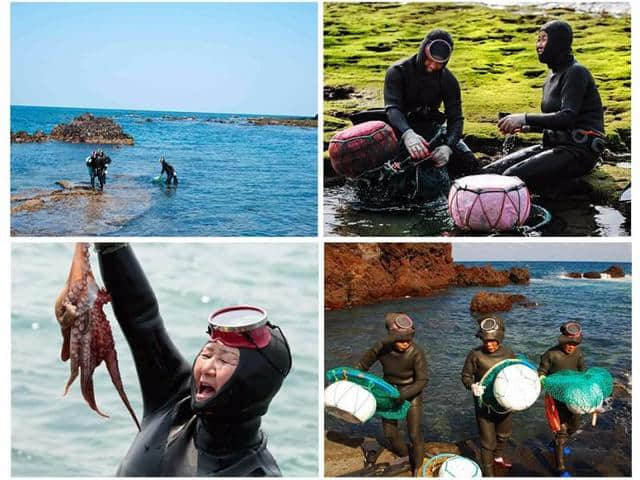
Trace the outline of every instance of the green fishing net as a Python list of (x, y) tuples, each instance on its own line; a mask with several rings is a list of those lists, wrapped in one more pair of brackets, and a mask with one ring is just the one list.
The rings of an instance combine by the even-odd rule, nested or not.
[(485, 387), (483, 395), (478, 399), (480, 407), (485, 407), (497, 413), (506, 413), (510, 410), (504, 408), (496, 399), (493, 388), (494, 382), (498, 374), (505, 368), (512, 365), (523, 364), (535, 370), (535, 367), (528, 361), (524, 355), (518, 355), (516, 358), (503, 360), (492, 367), (487, 371), (480, 381), (480, 384)]
[(564, 403), (575, 413), (591, 413), (600, 406), (605, 398), (611, 396), (613, 389), (613, 379), (610, 373), (606, 369), (598, 367), (593, 367), (584, 372), (568, 370), (555, 373), (546, 377), (543, 383), (543, 387), (547, 394), (559, 401)]
[(406, 400), (401, 402), (397, 400), (400, 395), (398, 389), (381, 378), (373, 374), (348, 367), (338, 367), (328, 370), (325, 377), (331, 383), (341, 380), (346, 380), (358, 384), (372, 393), (376, 401), (376, 409), (375, 416), (391, 420), (402, 420), (406, 417), (411, 404)]

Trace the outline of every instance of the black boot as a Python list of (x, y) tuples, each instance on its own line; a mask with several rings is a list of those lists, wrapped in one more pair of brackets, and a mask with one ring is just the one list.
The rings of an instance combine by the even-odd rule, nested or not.
[(565, 472), (564, 455), (563, 451), (565, 442), (557, 438), (554, 443), (554, 448), (556, 467), (558, 474), (561, 474)]

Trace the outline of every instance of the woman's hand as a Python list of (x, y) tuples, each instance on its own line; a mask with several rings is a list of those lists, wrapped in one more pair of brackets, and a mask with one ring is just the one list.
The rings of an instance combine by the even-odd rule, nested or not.
[(498, 127), (502, 134), (511, 134), (516, 132), (520, 130), (526, 123), (526, 114), (510, 114), (498, 120)]

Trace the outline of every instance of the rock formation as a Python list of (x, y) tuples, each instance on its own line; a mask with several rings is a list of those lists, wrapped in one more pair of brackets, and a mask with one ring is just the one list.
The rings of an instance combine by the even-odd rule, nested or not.
[(618, 265), (613, 265), (608, 268), (602, 272), (587, 272), (583, 273), (579, 272), (570, 272), (566, 274), (567, 277), (572, 278), (600, 279), (605, 275), (611, 278), (624, 278), (625, 274), (624, 270)]
[(71, 123), (67, 124), (59, 124), (54, 127), (49, 135), (40, 130), (31, 135), (23, 131), (15, 132), (11, 132), (11, 143), (39, 143), (51, 140), (72, 143), (110, 144), (127, 145), (133, 145), (134, 142), (131, 136), (123, 132), (122, 128), (111, 119), (104, 117), (96, 117), (88, 112), (73, 119)]
[(325, 247), (325, 309), (338, 309), (410, 296), (426, 296), (438, 290), (456, 286), (503, 286), (511, 283), (527, 283), (529, 276), (527, 269), (513, 269), (509, 271), (497, 271), (492, 266), (476, 267), (466, 267), (462, 265), (454, 265), (451, 253), (451, 245), (446, 243), (327, 243)]
[(473, 296), (470, 306), (471, 313), (489, 313), (510, 311), (514, 304), (530, 307), (536, 306), (535, 302), (530, 301), (523, 295), (519, 294), (497, 293), (491, 293), (484, 291), (480, 291)]

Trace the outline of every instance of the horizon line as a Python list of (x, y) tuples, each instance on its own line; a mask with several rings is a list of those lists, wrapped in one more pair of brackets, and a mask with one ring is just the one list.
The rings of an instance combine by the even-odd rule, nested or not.
[(81, 109), (102, 110), (121, 110), (146, 112), (154, 112), (190, 113), (207, 114), (237, 115), (258, 116), (281, 117), (286, 117), (291, 118), (295, 117), (304, 118), (313, 118), (318, 116), (318, 114), (284, 114), (262, 113), (232, 112), (211, 112), (187, 110), (159, 110), (135, 108), (96, 107), (76, 106), (43, 105), (37, 105), (15, 104), (10, 103), (10, 107), (24, 107), (47, 108), (74, 109), (83, 110)]

